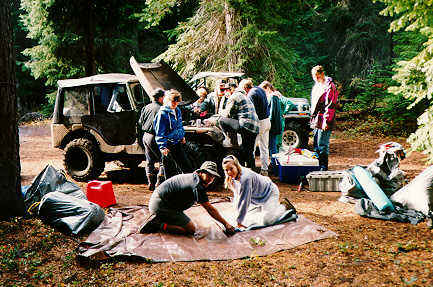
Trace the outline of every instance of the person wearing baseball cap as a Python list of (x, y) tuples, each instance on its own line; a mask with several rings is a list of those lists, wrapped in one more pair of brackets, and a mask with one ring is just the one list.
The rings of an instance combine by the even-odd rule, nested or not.
[(235, 234), (235, 228), (227, 222), (213, 206), (209, 201), (206, 191), (215, 179), (216, 177), (220, 177), (217, 170), (217, 163), (210, 161), (205, 161), (200, 168), (191, 173), (177, 175), (165, 181), (155, 189), (149, 201), (149, 215), (139, 229), (139, 233), (148, 233), (163, 232), (190, 235), (194, 235), (196, 231), (195, 226), (191, 219), (183, 212), (198, 202), (208, 213), (212, 217), (222, 224), (225, 228), (225, 234), (230, 235)]

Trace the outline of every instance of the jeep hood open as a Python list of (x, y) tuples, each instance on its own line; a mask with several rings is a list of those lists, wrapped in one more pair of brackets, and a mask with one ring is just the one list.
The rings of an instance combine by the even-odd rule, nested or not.
[(155, 89), (160, 88), (164, 90), (175, 89), (181, 93), (183, 102), (186, 104), (191, 103), (198, 99), (198, 97), (194, 90), (186, 83), (184, 79), (177, 74), (168, 64), (161, 60), (161, 61), (154, 63), (138, 63), (133, 56), (130, 59), (130, 65), (145, 91), (148, 95), (152, 95)]

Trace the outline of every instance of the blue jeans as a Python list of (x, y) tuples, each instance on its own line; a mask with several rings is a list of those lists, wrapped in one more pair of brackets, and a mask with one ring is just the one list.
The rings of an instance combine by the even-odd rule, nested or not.
[(329, 143), (330, 138), (332, 131), (330, 130), (314, 129), (313, 133), (314, 139), (314, 150), (318, 153), (320, 169), (323, 170), (327, 170), (328, 168)]
[(276, 154), (278, 152), (277, 145), (277, 136), (279, 135), (269, 134), (269, 154), (271, 158), (271, 164), (274, 165), (275, 165), (275, 160), (276, 159), (272, 158), (272, 154)]

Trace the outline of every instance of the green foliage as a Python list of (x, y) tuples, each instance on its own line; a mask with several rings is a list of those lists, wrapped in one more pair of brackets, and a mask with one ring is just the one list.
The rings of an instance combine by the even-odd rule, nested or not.
[(378, 14), (384, 5), (375, 4), (370, 0), (347, 0), (345, 1), (339, 1), (333, 6), (323, 12), (324, 18), (322, 22), (324, 27), (323, 35), (326, 40), (323, 47), (329, 56), (329, 61), (333, 65), (330, 67), (324, 67), (335, 75), (336, 79), (345, 84), (350, 83), (353, 77), (363, 77), (370, 72), (374, 65), (384, 66), (391, 64), (392, 41), (391, 36), (386, 32), (391, 19)]
[[(245, 71), (258, 82), (267, 79), (275, 82), (276, 86), (286, 93), (292, 88), (295, 82), (293, 77), (295, 73), (294, 64), (297, 58), (297, 54), (294, 49), (289, 47), (289, 38), (280, 36), (279, 30), (286, 22), (276, 11), (280, 11), (281, 6), (279, 1), (260, 1), (252, 3), (245, 1), (231, 1), (219, 0), (217, 1), (200, 1), (197, 9), (192, 17), (188, 21), (180, 23), (178, 27), (170, 32), (170, 36), (176, 38), (176, 43), (169, 46), (168, 50), (158, 57), (167, 61), (186, 78), (190, 77), (199, 71), (209, 70), (218, 71)], [(149, 7), (146, 11), (151, 11), (151, 15), (145, 19), (152, 25), (159, 23), (168, 12), (168, 8), (182, 1), (156, 1), (148, 0)], [(155, 17), (155, 7), (162, 7)]]
[[(416, 43), (418, 40), (418, 46), (410, 50), (410, 52), (416, 51), (416, 55), (409, 53), (405, 56), (412, 57), (406, 60), (404, 56), (398, 63), (395, 69), (396, 73), (393, 78), (399, 84), (390, 88), (390, 91), (396, 95), (401, 94), (412, 102), (409, 108), (416, 108), (419, 104), (424, 103), (424, 112), (418, 119), (418, 129), (410, 136), (408, 140), (411, 144), (412, 150), (424, 151), (428, 156), (429, 163), (433, 163), (433, 136), (430, 131), (433, 129), (433, 106), (431, 102), (433, 87), (433, 24), (433, 14), (425, 11), (431, 11), (433, 7), (433, 1), (400, 0), (396, 1), (385, 0), (381, 0), (387, 7), (381, 12), (385, 15), (397, 16), (390, 26), (390, 31), (398, 31), (404, 28), (407, 31), (413, 31), (413, 34), (405, 35), (410, 38)], [(421, 46), (419, 43), (424, 39), (425, 41)]]
[(131, 16), (135, 10), (143, 6), (140, 1), (91, 1), (41, 0), (24, 0), (20, 3), (23, 10), (22, 20), (28, 31), (28, 37), (37, 41), (38, 45), (24, 50), (24, 54), (32, 59), (26, 63), (36, 78), (46, 78), (48, 85), (54, 85), (57, 79), (89, 75), (99, 72), (121, 71), (127, 68), (126, 58), (137, 51), (137, 33), (140, 27)]

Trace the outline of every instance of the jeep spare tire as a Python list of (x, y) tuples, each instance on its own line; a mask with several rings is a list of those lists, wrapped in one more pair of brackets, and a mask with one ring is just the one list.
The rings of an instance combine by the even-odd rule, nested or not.
[(82, 138), (73, 140), (67, 144), (65, 148), (64, 165), (66, 171), (74, 180), (81, 181), (86, 181), (98, 178), (103, 171), (105, 166), (105, 164), (101, 157), (99, 150), (96, 146), (91, 140)]
[(282, 135), (282, 146), (285, 150), (291, 147), (294, 148), (303, 148), (307, 146), (308, 144), (308, 131), (307, 131), (302, 127), (300, 123), (294, 122), (288, 122), (286, 121), (285, 129)]

